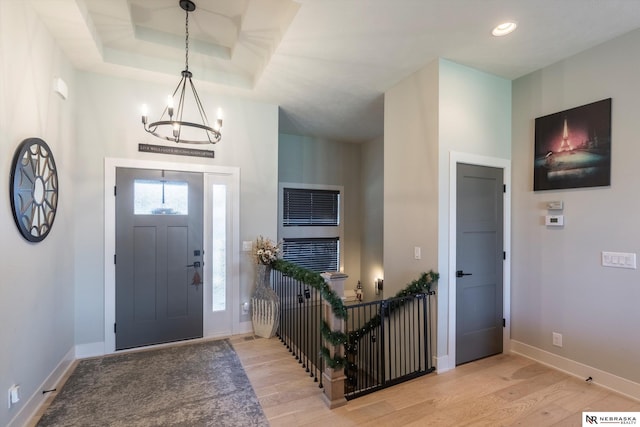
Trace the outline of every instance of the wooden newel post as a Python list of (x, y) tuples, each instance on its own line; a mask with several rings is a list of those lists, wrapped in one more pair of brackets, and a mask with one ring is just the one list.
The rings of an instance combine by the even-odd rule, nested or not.
[[(343, 368), (333, 369), (327, 365), (322, 372), (324, 385), (323, 392), (323, 398), (325, 402), (330, 409), (336, 408), (345, 405), (347, 402), (344, 396), (345, 386), (345, 377)], [(330, 305), (327, 301), (323, 301), (322, 315), (324, 320), (332, 331), (338, 331), (345, 332), (345, 321), (335, 316)], [(344, 297), (344, 287), (345, 281), (348, 275), (338, 272), (324, 273), (321, 275), (339, 297)], [(341, 344), (335, 345), (323, 339), (323, 344), (329, 351), (330, 356), (333, 357), (337, 354), (344, 356), (344, 346)]]

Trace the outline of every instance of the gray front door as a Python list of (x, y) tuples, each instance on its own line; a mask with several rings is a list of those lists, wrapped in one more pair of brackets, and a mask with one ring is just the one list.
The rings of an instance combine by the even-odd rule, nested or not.
[(503, 316), (503, 169), (464, 164), (457, 164), (457, 208), (456, 301), (456, 365), (502, 352)]
[(203, 174), (169, 171), (116, 168), (116, 291), (116, 350), (194, 338), (202, 337), (202, 297), (203, 293), (202, 276)]

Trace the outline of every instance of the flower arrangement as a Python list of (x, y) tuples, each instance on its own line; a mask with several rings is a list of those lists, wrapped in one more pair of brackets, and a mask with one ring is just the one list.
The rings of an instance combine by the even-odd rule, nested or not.
[(274, 262), (279, 258), (280, 250), (280, 245), (274, 242), (270, 239), (259, 236), (256, 240), (253, 247), (253, 256), (256, 264), (270, 265)]

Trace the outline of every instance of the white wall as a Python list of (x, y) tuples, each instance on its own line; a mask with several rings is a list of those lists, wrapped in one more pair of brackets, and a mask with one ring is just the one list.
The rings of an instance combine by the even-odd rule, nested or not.
[[(637, 31), (516, 80), (513, 86), (513, 303), (512, 338), (540, 350), (640, 383), (640, 341), (638, 337), (640, 289), (640, 273), (636, 270), (605, 268), (600, 265), (601, 251), (640, 252), (640, 228), (638, 222), (640, 207), (637, 184), (640, 180), (638, 132), (638, 100), (640, 96), (640, 58), (634, 54), (640, 47), (640, 32)], [(610, 187), (574, 189), (533, 192), (534, 118), (612, 97), (612, 170)], [(561, 229), (546, 229), (541, 219), (546, 214), (545, 203), (554, 200), (564, 200), (565, 227)], [(552, 347), (552, 332), (563, 333), (563, 348)]]
[(279, 182), (310, 184), (335, 185), (343, 186), (344, 190), (344, 273), (349, 276), (346, 282), (345, 288), (355, 288), (360, 277), (361, 253), (360, 247), (361, 229), (361, 198), (360, 177), (361, 173), (360, 148), (359, 144), (344, 143), (318, 138), (284, 134), (279, 135)]
[(361, 227), (361, 277), (365, 302), (382, 298), (382, 293), (376, 296), (374, 282), (379, 278), (384, 279), (383, 256), (383, 218), (384, 202), (383, 198), (384, 192), (384, 140), (382, 136), (378, 138), (361, 144), (361, 163), (362, 167), (361, 180), (361, 204), (362, 208)]
[[(75, 301), (76, 345), (104, 342), (104, 281), (103, 254), (104, 250), (103, 165), (104, 157), (168, 161), (240, 167), (240, 239), (250, 241), (261, 235), (277, 235), (277, 202), (278, 147), (277, 106), (199, 92), (203, 106), (223, 106), (225, 117), (222, 141), (215, 145), (203, 147), (215, 150), (215, 159), (174, 156), (137, 152), (138, 143), (158, 144), (162, 141), (143, 131), (140, 119), (140, 104), (149, 102), (150, 118), (154, 118), (153, 106), (159, 106), (166, 96), (167, 86), (109, 77), (81, 71), (78, 75), (78, 89), (83, 95), (78, 101), (78, 113), (76, 118), (78, 162), (75, 169), (76, 191), (76, 238)], [(253, 268), (250, 257), (243, 254), (241, 258), (240, 281), (240, 301), (249, 300), (253, 287)]]
[[(0, 273), (0, 397), (0, 425), (6, 425), (24, 409), (29, 396), (34, 395), (42, 400), (41, 389), (54, 386), (44, 382), (62, 360), (70, 358), (74, 343), (73, 295), (74, 243), (74, 182), (75, 153), (74, 112), (77, 95), (74, 71), (26, 1), (0, 1), (0, 160), (2, 173), (0, 177)], [(59, 198), (57, 215), (50, 233), (44, 241), (36, 244), (27, 242), (19, 233), (12, 217), (8, 188), (12, 158), (19, 143), (28, 137), (39, 137), (47, 142), (55, 158), (59, 179)], [(62, 76), (69, 88), (69, 99), (65, 102), (51, 90), (54, 76)], [(22, 400), (11, 409), (7, 409), (7, 389), (15, 383), (20, 385)]]
[[(438, 172), (439, 68), (438, 61), (434, 61), (421, 70), (403, 80), (385, 93), (384, 140), (384, 256), (384, 298), (392, 297), (423, 272), (438, 269)], [(422, 248), (422, 260), (414, 260), (414, 250), (416, 246)]]
[[(385, 94), (384, 201), (384, 253), (385, 297), (392, 296), (425, 271), (432, 269), (441, 273), (438, 288), (438, 324), (437, 355), (445, 358), (449, 341), (448, 328), (449, 311), (448, 303), (450, 284), (447, 272), (451, 261), (449, 257), (449, 163), (451, 151), (506, 159), (510, 159), (511, 81), (445, 60), (437, 60), (402, 81)], [(414, 260), (414, 245), (422, 248), (422, 260)]]

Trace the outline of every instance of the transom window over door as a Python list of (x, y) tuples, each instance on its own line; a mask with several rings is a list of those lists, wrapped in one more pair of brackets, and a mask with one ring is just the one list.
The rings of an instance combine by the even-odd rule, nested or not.
[(134, 184), (134, 215), (188, 215), (188, 183), (184, 181), (174, 181), (163, 179), (159, 180), (145, 179), (135, 179)]
[(342, 240), (343, 229), (341, 221), (342, 213), (342, 187), (317, 185), (280, 183), (279, 224), (279, 238), (283, 243), (283, 259), (315, 272), (340, 271), (342, 263)]

